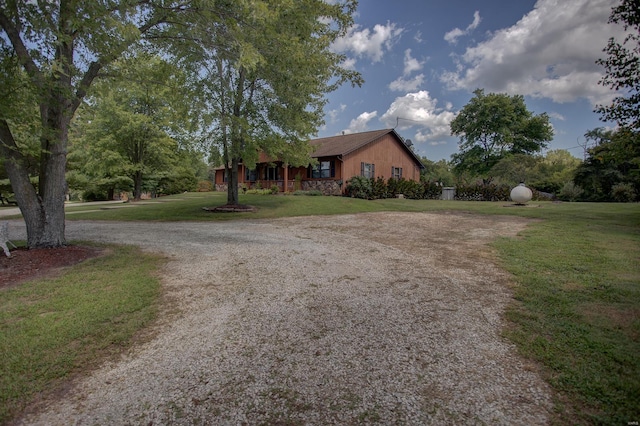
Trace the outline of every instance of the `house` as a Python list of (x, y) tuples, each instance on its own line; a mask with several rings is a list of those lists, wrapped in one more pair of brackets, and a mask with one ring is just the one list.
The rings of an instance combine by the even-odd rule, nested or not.
[[(314, 149), (311, 157), (317, 160), (317, 165), (304, 167), (291, 167), (280, 161), (270, 161), (265, 155), (261, 155), (255, 169), (249, 169), (242, 164), (239, 165), (239, 184), (247, 188), (270, 188), (276, 184), (280, 191), (289, 192), (297, 190), (319, 190), (326, 195), (339, 195), (344, 192), (347, 181), (354, 176), (364, 176), (370, 178), (382, 177), (385, 181), (392, 178), (420, 181), (420, 171), (424, 166), (416, 155), (392, 128), (374, 131), (335, 136), (311, 140), (309, 143)], [(227, 191), (225, 168), (218, 168), (215, 175), (215, 185), (217, 191)]]

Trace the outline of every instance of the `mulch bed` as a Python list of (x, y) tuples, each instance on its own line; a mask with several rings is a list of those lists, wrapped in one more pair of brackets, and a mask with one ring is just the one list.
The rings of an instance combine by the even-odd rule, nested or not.
[(73, 265), (81, 262), (87, 259), (98, 256), (105, 251), (101, 248), (86, 246), (72, 245), (57, 248), (37, 249), (32, 249), (20, 248), (11, 250), (11, 258), (6, 257), (0, 250), (0, 289), (11, 287), (16, 285), (24, 281), (41, 277), (52, 276), (59, 272), (63, 267)]

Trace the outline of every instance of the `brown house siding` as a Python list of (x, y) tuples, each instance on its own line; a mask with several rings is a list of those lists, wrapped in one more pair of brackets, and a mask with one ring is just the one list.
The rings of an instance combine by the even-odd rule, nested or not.
[(376, 141), (356, 150), (344, 157), (344, 175), (349, 177), (361, 175), (361, 162), (375, 164), (375, 178), (381, 177), (385, 180), (391, 178), (392, 167), (397, 167), (402, 168), (402, 177), (408, 180), (413, 180), (418, 181), (420, 176), (419, 169), (415, 162), (398, 143), (391, 134), (387, 134)]

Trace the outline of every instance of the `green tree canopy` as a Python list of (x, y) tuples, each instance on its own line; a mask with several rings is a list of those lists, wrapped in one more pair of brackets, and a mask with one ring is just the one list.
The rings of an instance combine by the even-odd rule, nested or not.
[(535, 115), (526, 108), (523, 96), (518, 95), (510, 96), (506, 94), (485, 94), (483, 89), (474, 90), (474, 96), (451, 123), (451, 134), (460, 138), (459, 147), (460, 151), (452, 156), (452, 162), (457, 173), (470, 172), (478, 176), (487, 177), (490, 170), (503, 158), (509, 154), (522, 154), (531, 155), (541, 151), (553, 137), (553, 131), (546, 113)]
[(640, 5), (638, 0), (623, 0), (621, 4), (613, 8), (608, 22), (614, 24), (622, 24), (624, 28), (628, 32), (625, 38), (621, 43), (613, 38), (610, 39), (604, 51), (608, 56), (604, 59), (600, 59), (596, 62), (605, 67), (605, 75), (599, 83), (616, 91), (621, 90), (621, 94), (615, 98), (610, 105), (599, 105), (595, 111), (600, 113), (604, 121), (615, 121), (621, 126), (640, 131)]
[(552, 150), (543, 155), (510, 154), (502, 158), (491, 170), (491, 175), (501, 183), (513, 186), (523, 182), (528, 186), (540, 191), (558, 195), (561, 189), (569, 182), (573, 181), (574, 173), (581, 162), (578, 158), (574, 157), (566, 150)]
[(600, 128), (588, 132), (585, 136), (595, 141), (596, 145), (588, 151), (588, 158), (577, 168), (574, 180), (575, 184), (580, 186), (584, 191), (584, 199), (592, 201), (632, 201), (637, 200), (640, 193), (640, 132), (635, 132), (627, 128), (623, 128), (616, 130), (605, 130)]
[[(0, 99), (0, 154), (26, 224), (28, 247), (53, 247), (65, 244), (64, 200), (67, 187), (65, 180), (68, 134), (72, 118), (96, 80), (108, 65), (135, 46), (161, 49), (168, 55), (167, 49), (181, 50), (186, 58), (199, 38), (190, 33), (191, 25), (196, 22), (212, 31), (224, 22), (227, 27), (232, 27), (233, 17), (227, 12), (236, 2), (209, 0), (190, 2), (157, 0), (131, 1), (60, 0), (56, 1), (0, 1), (0, 49), (16, 66), (9, 68), (9, 81), (26, 83), (25, 91), (33, 98), (25, 110), (38, 112), (38, 127), (34, 133), (39, 140), (36, 160), (38, 164), (38, 186), (34, 188), (29, 179), (29, 153), (22, 148), (27, 144), (21, 138), (20, 124), (9, 111), (13, 108), (7, 99)], [(245, 0), (241, 4), (250, 5), (264, 2)], [(198, 36), (206, 35), (204, 30)]]
[[(154, 176), (156, 185), (146, 189), (154, 192), (160, 181), (169, 179), (173, 173), (171, 169), (178, 167), (179, 151), (177, 138), (183, 136), (182, 126), (188, 127), (189, 114), (186, 106), (191, 98), (182, 73), (175, 67), (158, 57), (139, 52), (135, 57), (126, 57), (112, 64), (107, 70), (109, 77), (95, 85), (94, 92), (77, 117), (70, 159), (79, 164), (79, 169), (94, 182), (98, 181), (111, 197), (114, 189), (127, 190), (127, 183), (131, 182), (134, 199), (139, 200), (142, 194), (144, 181)], [(195, 180), (193, 171), (190, 176)], [(81, 157), (80, 161), (73, 157)], [(180, 174), (186, 174), (183, 169)]]
[(538, 161), (529, 179), (531, 186), (540, 191), (556, 194), (557, 195), (566, 184), (572, 182), (576, 170), (583, 161), (573, 156), (566, 150), (559, 149), (548, 151), (545, 156)]
[(208, 130), (209, 141), (219, 150), (229, 178), (227, 204), (238, 204), (238, 165), (241, 161), (250, 168), (257, 160), (260, 152), (292, 165), (306, 164), (310, 161), (308, 140), (323, 122), (323, 108), (326, 102), (324, 95), (347, 81), (357, 85), (361, 83), (360, 75), (341, 67), (344, 57), (329, 51), (331, 43), (344, 34), (351, 23), (356, 4), (353, 0), (337, 3), (318, 0), (301, 0), (290, 2), (254, 0), (256, 1), (230, 3), (229, 16), (233, 18), (211, 30), (206, 26), (193, 28), (197, 33), (207, 31), (198, 52), (190, 52), (191, 58), (197, 58), (195, 74), (200, 76), (200, 101), (205, 107), (202, 122)]
[(442, 159), (436, 162), (422, 156), (421, 161), (425, 167), (421, 172), (421, 180), (429, 182), (438, 182), (445, 186), (450, 186), (454, 184), (454, 177), (451, 164), (446, 160)]

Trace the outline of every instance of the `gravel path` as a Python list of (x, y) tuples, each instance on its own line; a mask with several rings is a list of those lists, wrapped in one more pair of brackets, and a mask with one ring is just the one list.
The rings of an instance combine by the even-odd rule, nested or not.
[[(531, 366), (519, 358), (513, 345), (501, 337), (503, 311), (510, 298), (508, 276), (495, 266), (493, 254), (487, 243), (497, 236), (513, 236), (527, 225), (522, 219), (506, 217), (480, 217), (461, 214), (377, 213), (353, 215), (207, 223), (151, 223), (67, 222), (67, 239), (127, 243), (167, 254), (169, 260), (162, 272), (167, 299), (153, 340), (137, 345), (118, 361), (109, 362), (75, 384), (72, 390), (22, 419), (23, 424), (61, 425), (86, 424), (314, 424), (546, 424), (551, 408), (550, 391)], [(14, 239), (23, 238), (24, 231), (15, 221), (11, 226)]]

